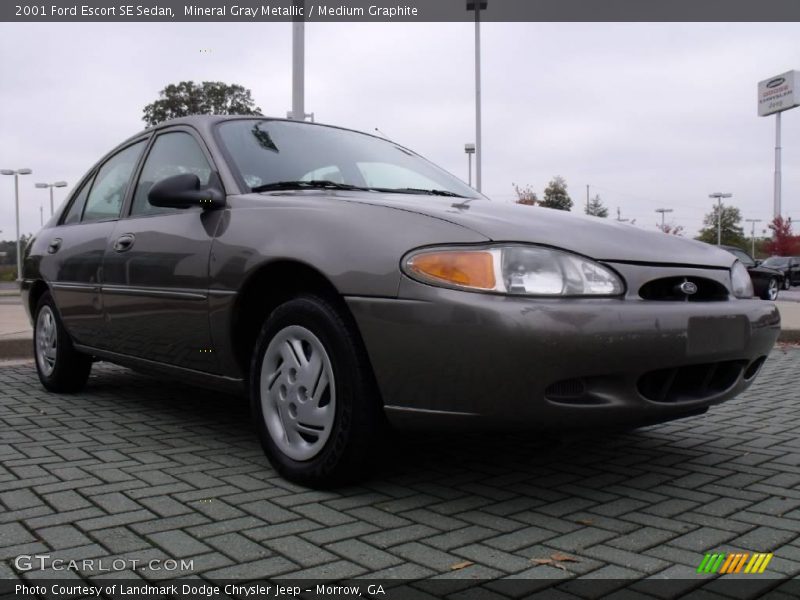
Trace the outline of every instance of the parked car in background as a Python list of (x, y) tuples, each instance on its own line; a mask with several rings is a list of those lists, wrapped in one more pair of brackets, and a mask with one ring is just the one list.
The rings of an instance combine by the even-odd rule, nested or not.
[(573, 215), (563, 211), (494, 202), (410, 150), (386, 139), (337, 127), (257, 117), (197, 116), (165, 122), (131, 137), (91, 167), (60, 211), (39, 231), (26, 250), (21, 288), (34, 326), (35, 365), (45, 389), (73, 393), (87, 383), (93, 359), (109, 361), (199, 385), (249, 394), (254, 423), (267, 456), (280, 473), (303, 484), (322, 486), (350, 481), (373, 462), (386, 425), (439, 431), (459, 429), (537, 429), (629, 427), (699, 414), (750, 387), (781, 331), (777, 307), (753, 300), (752, 282), (742, 262), (716, 247), (603, 219)]
[(774, 269), (779, 271), (784, 275), (783, 289), (788, 290), (794, 285), (800, 285), (800, 257), (792, 256), (773, 256), (768, 258), (761, 263), (762, 266)]
[(758, 264), (747, 252), (737, 247), (731, 246), (720, 246), (735, 256), (746, 268), (751, 278), (755, 295), (765, 300), (775, 301), (778, 297), (780, 288), (785, 288), (784, 279), (784, 275), (781, 271), (762, 264)]

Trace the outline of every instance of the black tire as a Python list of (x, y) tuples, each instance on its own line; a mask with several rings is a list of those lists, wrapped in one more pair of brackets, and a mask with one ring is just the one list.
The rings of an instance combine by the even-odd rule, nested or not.
[[(252, 415), (265, 454), (279, 473), (289, 480), (314, 488), (325, 488), (350, 483), (366, 475), (375, 457), (384, 422), (380, 399), (368, 359), (352, 319), (333, 303), (319, 296), (303, 294), (288, 300), (273, 311), (264, 323), (256, 344), (251, 364), (250, 389)], [(297, 331), (301, 337), (309, 332), (316, 338), (314, 349), (302, 350), (307, 355), (302, 358), (308, 365), (314, 351), (328, 359), (320, 368), (320, 374), (310, 393), (304, 386), (311, 376), (295, 351), (296, 361), (272, 360), (279, 352), (283, 357)], [(320, 437), (299, 440), (309, 432), (301, 429), (301, 410), (317, 412), (326, 408), (333, 423), (320, 428)], [(315, 399), (317, 387), (327, 373), (325, 364), (331, 372), (333, 383), (327, 391), (328, 401)], [(309, 457), (292, 458), (287, 452), (317, 452)], [(310, 442), (318, 450), (296, 448)], [(262, 370), (266, 363), (265, 382), (262, 388)], [(292, 427), (295, 448), (288, 432)]]
[[(46, 291), (39, 300), (35, 311), (33, 343), (34, 357), (38, 376), (43, 386), (51, 392), (70, 393), (79, 391), (86, 385), (92, 366), (92, 358), (75, 350), (71, 338), (63, 326), (57, 309), (50, 293)], [(41, 336), (50, 325), (55, 330), (55, 339)], [(49, 346), (52, 364), (42, 355), (43, 346)], [(47, 323), (48, 314), (53, 321)]]
[(769, 300), (773, 301), (777, 300), (778, 294), (778, 290), (781, 288), (780, 283), (776, 277), (771, 277), (768, 282), (762, 293), (761, 298), (765, 300)]
[(791, 286), (791, 281), (788, 275), (784, 278), (783, 285), (784, 286), (782, 286), (784, 290), (790, 290)]

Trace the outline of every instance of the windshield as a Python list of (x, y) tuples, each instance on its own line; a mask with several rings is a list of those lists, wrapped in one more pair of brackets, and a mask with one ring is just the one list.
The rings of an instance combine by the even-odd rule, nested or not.
[(762, 263), (766, 266), (775, 267), (785, 267), (788, 263), (788, 257), (771, 257), (767, 259)]
[(218, 134), (242, 179), (251, 190), (302, 189), (309, 187), (321, 187), (345, 189), (364, 189), (404, 193), (434, 193), (472, 198), (481, 197), (473, 189), (453, 176), (412, 152), (392, 142), (364, 134), (330, 127), (286, 121), (241, 119), (222, 122), (218, 128)]

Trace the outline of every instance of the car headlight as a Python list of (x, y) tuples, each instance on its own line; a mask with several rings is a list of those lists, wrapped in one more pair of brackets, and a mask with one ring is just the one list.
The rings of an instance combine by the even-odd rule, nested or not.
[(601, 264), (581, 256), (558, 250), (536, 246), (510, 245), (506, 246), (475, 248), (454, 247), (425, 249), (412, 252), (402, 262), (403, 271), (411, 278), (428, 284), (471, 291), (493, 292), (505, 294), (553, 297), (564, 296), (616, 296), (622, 294), (625, 288), (621, 279), (615, 272)]
[(731, 269), (731, 286), (734, 296), (738, 298), (751, 298), (754, 294), (752, 282), (750, 275), (746, 267), (741, 262), (737, 260)]

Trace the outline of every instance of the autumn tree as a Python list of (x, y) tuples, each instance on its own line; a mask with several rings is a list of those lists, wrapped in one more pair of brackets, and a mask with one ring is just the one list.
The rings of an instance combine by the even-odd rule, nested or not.
[[(718, 222), (721, 226), (721, 243), (724, 245), (731, 245), (746, 249), (747, 245), (743, 230), (740, 224), (742, 220), (740, 211), (737, 207), (715, 204), (711, 212), (705, 215), (704, 220), (704, 227), (701, 229), (700, 234), (696, 239), (712, 244), (716, 244), (718, 236)], [(721, 214), (721, 223), (719, 219)]]
[(176, 84), (170, 84), (159, 92), (159, 99), (143, 108), (143, 119), (148, 127), (173, 118), (202, 114), (245, 115), (261, 115), (261, 109), (255, 105), (251, 95), (251, 91), (238, 84), (227, 84), (223, 82), (204, 82), (197, 84), (192, 81), (183, 81)]
[(786, 256), (792, 256), (800, 253), (800, 236), (793, 235), (791, 218), (784, 219), (778, 215), (768, 226), (773, 232), (773, 238), (766, 243), (765, 250), (769, 255)]
[(561, 176), (557, 176), (552, 179), (544, 190), (543, 199), (540, 203), (540, 206), (550, 208), (567, 211), (571, 210), (573, 203), (567, 192), (567, 184)]
[(590, 200), (585, 209), (585, 212), (587, 215), (600, 217), (604, 218), (608, 217), (608, 209), (603, 203), (598, 193)]
[(681, 236), (684, 230), (683, 226), (670, 223), (666, 223), (662, 224), (658, 223), (657, 226), (659, 230), (666, 234), (675, 235)]
[(533, 189), (531, 185), (528, 185), (521, 187), (516, 184), (512, 184), (514, 188), (517, 198), (516, 203), (526, 205), (535, 206), (539, 201), (536, 193)]

